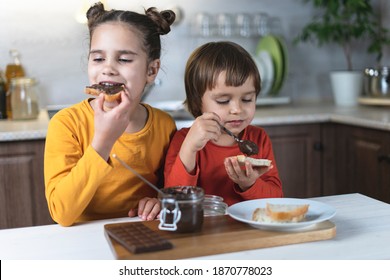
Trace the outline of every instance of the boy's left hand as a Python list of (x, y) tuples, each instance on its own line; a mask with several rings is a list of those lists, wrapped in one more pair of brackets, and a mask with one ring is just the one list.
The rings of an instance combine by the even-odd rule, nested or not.
[(230, 158), (226, 158), (224, 162), (225, 168), (230, 179), (239, 186), (242, 191), (248, 190), (256, 181), (259, 177), (269, 171), (274, 166), (264, 166), (258, 167), (252, 166), (249, 162), (245, 162), (245, 166), (240, 165), (238, 161), (234, 156)]

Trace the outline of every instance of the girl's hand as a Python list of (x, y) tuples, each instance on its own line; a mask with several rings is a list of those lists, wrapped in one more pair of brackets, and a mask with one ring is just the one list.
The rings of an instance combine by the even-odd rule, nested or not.
[(258, 178), (274, 167), (272, 165), (268, 167), (266, 166), (255, 167), (251, 165), (247, 160), (245, 163), (245, 167), (241, 166), (236, 157), (226, 158), (224, 162), (225, 168), (228, 175), (231, 180), (239, 186), (242, 191), (246, 191), (255, 183)]
[[(121, 100), (119, 104), (108, 109), (104, 104), (104, 95), (100, 94), (98, 98), (95, 99), (94, 112), (94, 126), (95, 130), (94, 137), (91, 144), (94, 149), (107, 161), (110, 152), (115, 142), (123, 133), (128, 125), (129, 125), (132, 108), (134, 107), (127, 93), (121, 92)], [(111, 102), (109, 105), (113, 105)]]
[(152, 198), (146, 197), (142, 199), (141, 199), (138, 204), (138, 209), (131, 209), (128, 213), (128, 217), (133, 217), (137, 216), (141, 218), (143, 220), (149, 220), (147, 221), (154, 220), (159, 214), (161, 209), (161, 205), (159, 200), (156, 198)]

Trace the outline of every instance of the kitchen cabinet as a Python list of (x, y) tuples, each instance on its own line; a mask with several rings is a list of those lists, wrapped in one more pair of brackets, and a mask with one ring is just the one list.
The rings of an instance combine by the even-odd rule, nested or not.
[(31, 226), (49, 224), (53, 223), (48, 211), (45, 194), (43, 167), (44, 144), (44, 140), (33, 140), (29, 141), (0, 142), (0, 229)]
[(332, 193), (349, 193), (356, 192), (390, 203), (390, 132), (353, 126), (334, 124), (335, 141), (337, 141), (335, 148), (334, 175), (337, 180), (334, 180)]
[(322, 186), (321, 177), (322, 161), (321, 124), (300, 124), (298, 125), (288, 125), (262, 126), (266, 131), (272, 142), (276, 162), (283, 187), (284, 197), (291, 197), (304, 198), (322, 195)]
[[(262, 126), (271, 138), (285, 196), (303, 198), (350, 193), (360, 193), (390, 203), (390, 131), (380, 130), (330, 122), (319, 122), (303, 124), (275, 124)], [(0, 142), (0, 229), (7, 228), (41, 225), (53, 223), (48, 211), (45, 196), (43, 171), (44, 139), (36, 140), (8, 141)]]
[(328, 123), (270, 126), (263, 126), (270, 137), (272, 142), (276, 161), (283, 187), (285, 197), (293, 197), (304, 198), (316, 196), (334, 195), (352, 193), (360, 193), (385, 202), (390, 203), (390, 131), (372, 129), (349, 125), (326, 122)]

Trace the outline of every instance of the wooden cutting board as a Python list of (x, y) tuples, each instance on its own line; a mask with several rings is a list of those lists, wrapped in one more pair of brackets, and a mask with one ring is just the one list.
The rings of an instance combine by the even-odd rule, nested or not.
[(142, 223), (153, 230), (157, 232), (163, 237), (167, 239), (174, 245), (173, 249), (147, 253), (135, 254), (131, 253), (116, 241), (108, 237), (108, 241), (114, 254), (117, 259), (167, 259), (171, 260), (227, 253), (233, 252), (292, 244), (324, 240), (333, 238), (336, 234), (336, 227), (331, 221), (325, 221), (311, 227), (297, 231), (284, 232), (276, 231), (269, 231), (257, 229), (247, 224), (237, 221), (227, 215), (215, 216), (205, 217), (204, 223), (201, 231), (197, 233), (178, 233), (166, 231), (160, 231), (158, 228), (159, 220), (136, 223)]

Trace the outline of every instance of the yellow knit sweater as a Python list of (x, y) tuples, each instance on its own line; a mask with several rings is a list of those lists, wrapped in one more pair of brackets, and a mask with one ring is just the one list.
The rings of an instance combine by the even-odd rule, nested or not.
[[(45, 186), (46, 197), (50, 213), (54, 221), (64, 226), (68, 226), (81, 221), (119, 217), (127, 216), (128, 211), (132, 208), (136, 208), (139, 200), (144, 197), (156, 197), (156, 192), (125, 168), (117, 160), (110, 158), (107, 163), (90, 145), (94, 134), (94, 113), (88, 101), (84, 101), (73, 106), (62, 110), (53, 116), (49, 124), (46, 140), (44, 164)], [(152, 183), (163, 186), (162, 171), (166, 152), (171, 138), (176, 129), (174, 121), (169, 114), (145, 104), (149, 115), (146, 124), (142, 130), (136, 133), (125, 133), (117, 140), (111, 152), (116, 154), (123, 160)]]

